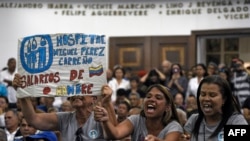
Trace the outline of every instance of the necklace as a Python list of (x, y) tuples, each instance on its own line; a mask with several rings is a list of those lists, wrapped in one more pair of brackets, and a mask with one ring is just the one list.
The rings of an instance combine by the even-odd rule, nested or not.
[(205, 133), (206, 135), (205, 128), (205, 123), (204, 125), (203, 128), (204, 126), (203, 131), (204, 139), (203, 140), (205, 141)]

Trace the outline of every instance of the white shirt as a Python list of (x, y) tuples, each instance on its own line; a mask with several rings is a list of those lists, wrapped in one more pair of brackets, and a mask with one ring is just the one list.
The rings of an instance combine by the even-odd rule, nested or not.
[(116, 100), (117, 95), (116, 91), (121, 88), (125, 89), (126, 90), (130, 89), (130, 81), (125, 79), (122, 79), (121, 83), (119, 85), (116, 79), (114, 78), (108, 82), (108, 84), (113, 91), (112, 98), (111, 96), (112, 102), (115, 102)]
[(190, 94), (196, 95), (194, 96), (197, 97), (197, 91), (199, 86), (198, 77), (193, 77), (195, 78), (191, 78), (189, 81), (187, 90), (186, 95), (186, 101), (188, 97)]
[[(13, 81), (15, 74), (16, 73), (10, 74), (8, 70), (5, 70), (1, 72), (0, 75), (0, 82), (7, 86), (8, 85), (5, 81), (4, 83), (4, 80), (8, 80)], [(16, 103), (17, 101), (16, 94), (16, 90), (12, 87), (7, 87), (8, 91), (8, 97), (9, 103)]]
[(57, 108), (59, 110), (63, 102), (65, 102), (67, 99), (67, 97), (55, 97), (55, 99), (53, 103), (53, 107)]
[(4, 117), (5, 113), (2, 113), (0, 116), (0, 127), (5, 127), (5, 121)]
[(5, 130), (7, 137), (7, 141), (13, 141), (14, 139), (14, 137), (19, 128), (19, 126), (15, 131), (11, 133), (5, 128)]

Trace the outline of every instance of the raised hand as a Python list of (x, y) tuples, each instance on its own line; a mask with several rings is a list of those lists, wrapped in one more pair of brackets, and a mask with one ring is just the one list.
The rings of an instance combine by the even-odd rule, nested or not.
[(111, 88), (107, 85), (104, 85), (102, 88), (102, 92), (101, 105), (106, 105), (110, 103), (111, 101), (111, 96), (113, 92)]
[(12, 86), (16, 89), (22, 85), (21, 79), (21, 75), (19, 74), (15, 74), (14, 79), (12, 82)]

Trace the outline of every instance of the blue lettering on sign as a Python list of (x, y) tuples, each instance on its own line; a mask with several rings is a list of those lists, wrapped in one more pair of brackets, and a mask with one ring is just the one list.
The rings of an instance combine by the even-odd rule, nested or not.
[(74, 94), (74, 86), (72, 86), (68, 85), (67, 88), (67, 92), (70, 96), (70, 94)]
[(82, 47), (81, 50), (81, 55), (85, 55), (98, 56), (104, 56), (104, 51), (105, 47)]
[(78, 45), (79, 43), (79, 45), (96, 44), (106, 44), (105, 39), (105, 35), (95, 35), (93, 34), (89, 35), (77, 33), (78, 34), (66, 34), (60, 35), (56, 37), (56, 45), (57, 47), (62, 46), (66, 46), (64, 45), (71, 46)]
[(22, 67), (28, 72), (32, 74), (37, 73), (39, 73), (49, 69), (53, 62), (53, 46), (52, 41), (50, 35), (37, 35), (33, 36), (25, 37), (21, 43), (20, 50), (20, 59)]
[(68, 95), (73, 94), (80, 95), (81, 93), (81, 84), (78, 84), (74, 85), (67, 85), (67, 89)]

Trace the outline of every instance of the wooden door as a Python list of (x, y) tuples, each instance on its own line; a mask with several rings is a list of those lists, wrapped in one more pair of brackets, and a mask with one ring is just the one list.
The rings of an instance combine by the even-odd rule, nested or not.
[(161, 37), (155, 36), (148, 37), (111, 37), (109, 47), (109, 68), (113, 68), (117, 63), (125, 67), (129, 67), (136, 71), (144, 70), (148, 71), (153, 68), (160, 68), (163, 60), (166, 59), (170, 60), (172, 62), (176, 62), (187, 67), (188, 62), (187, 55), (187, 51), (189, 39), (189, 36), (165, 36)]
[(146, 68), (150, 68), (151, 66), (150, 67), (151, 62), (149, 62), (150, 58), (150, 37), (111, 37), (109, 41), (109, 68), (111, 69), (116, 65), (118, 64), (123, 66), (124, 67), (128, 67), (132, 68), (132, 70), (136, 71), (143, 70)]
[(189, 47), (188, 44), (189, 40), (189, 36), (166, 36), (162, 37), (152, 37), (152, 48), (152, 67), (156, 67), (160, 68), (162, 61), (167, 59), (174, 63), (178, 63), (184, 67), (184, 68), (188, 68), (188, 57), (187, 53), (186, 53)]

